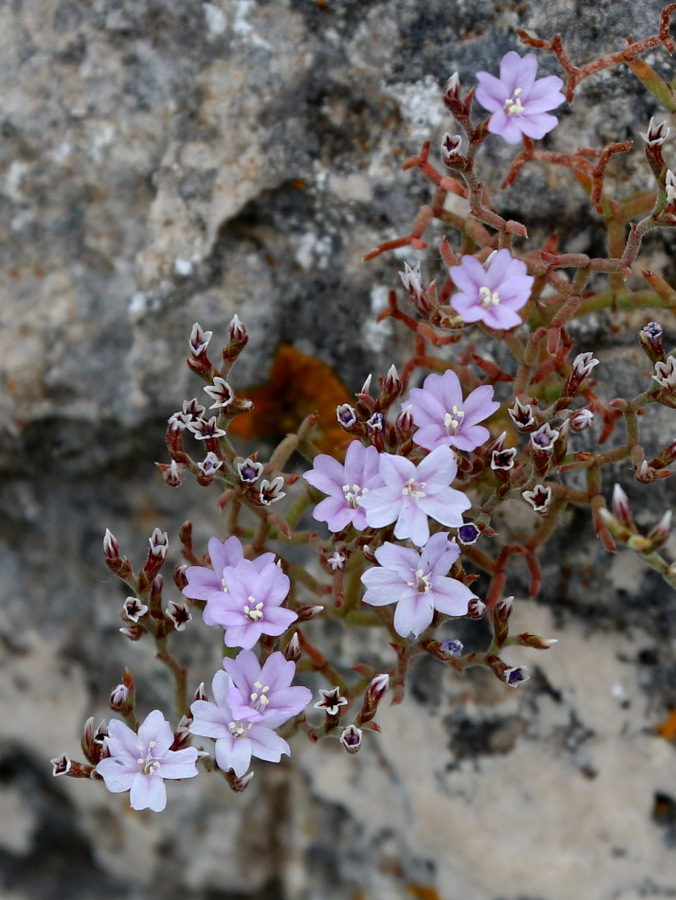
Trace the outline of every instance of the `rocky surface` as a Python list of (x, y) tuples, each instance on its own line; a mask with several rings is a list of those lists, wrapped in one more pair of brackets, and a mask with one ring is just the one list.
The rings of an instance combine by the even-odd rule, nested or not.
[[(442, 85), (456, 68), (466, 86), (516, 44), (517, 25), (546, 37), (559, 30), (576, 61), (656, 31), (660, 3), (460, 0), (216, 0), (9, 0), (0, 6), (0, 280), (0, 561), (0, 896), (5, 900), (120, 898), (132, 900), (392, 900), (470, 897), (474, 900), (601, 900), (676, 896), (676, 761), (673, 745), (654, 731), (676, 704), (674, 593), (626, 551), (609, 560), (580, 514), (550, 547), (540, 605), (520, 600), (515, 611), (524, 628), (560, 639), (545, 655), (514, 651), (514, 662), (536, 665), (533, 679), (516, 693), (479, 671), (459, 680), (431, 661), (415, 671), (405, 704), (378, 714), (384, 735), (370, 739), (357, 757), (296, 739), (291, 763), (260, 769), (247, 792), (236, 796), (207, 778), (172, 787), (166, 815), (135, 814), (99, 786), (52, 777), (47, 760), (62, 750), (78, 757), (78, 732), (87, 715), (105, 716), (108, 693), (128, 664), (142, 684), (145, 708), (165, 703), (169, 690), (145, 647), (122, 642), (117, 632), (122, 591), (101, 564), (101, 536), (108, 525), (137, 564), (153, 526), (175, 532), (189, 513), (202, 540), (217, 529), (217, 513), (198, 489), (167, 490), (154, 472), (167, 416), (198, 389), (182, 362), (195, 319), (222, 341), (234, 311), (245, 321), (252, 341), (236, 371), (240, 386), (263, 381), (280, 340), (333, 365), (353, 391), (373, 367), (382, 372), (402, 351), (402, 335), (372, 321), (397, 279), (395, 258), (360, 262), (369, 247), (403, 232), (428, 191), (419, 174), (400, 176), (401, 162), (450, 126), (441, 102)], [(548, 145), (567, 149), (637, 136), (656, 107), (628, 73), (618, 68), (585, 83)], [(595, 248), (594, 218), (567, 173), (532, 166), (498, 202), (509, 215), (518, 211), (533, 231), (554, 225), (575, 250)], [(637, 391), (647, 376), (631, 356), (628, 320), (598, 316), (579, 334), (585, 350), (602, 343), (602, 364), (622, 378), (618, 393)], [(198, 623), (183, 648), (198, 681), (212, 673), (218, 650)], [(651, 184), (639, 151), (616, 162), (610, 174), (623, 191)], [(496, 186), (514, 150), (495, 140), (488, 144), (484, 180)], [(652, 525), (669, 503), (670, 480), (644, 494), (641, 525)], [(670, 238), (657, 236), (647, 244), (652, 265), (671, 277)], [(661, 408), (651, 424), (652, 441), (673, 435), (671, 411)], [(660, 72), (670, 72), (672, 63), (661, 49), (648, 59)], [(370, 647), (371, 659), (387, 662), (387, 647)], [(526, 596), (516, 570), (511, 589)]]

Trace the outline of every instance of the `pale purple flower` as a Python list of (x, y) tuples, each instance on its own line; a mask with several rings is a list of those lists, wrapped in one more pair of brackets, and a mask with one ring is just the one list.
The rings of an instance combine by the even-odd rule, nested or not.
[(205, 623), (209, 625), (219, 625), (225, 628), (225, 646), (249, 649), (254, 646), (262, 634), (277, 636), (283, 633), (297, 618), (297, 613), (281, 607), (289, 592), (290, 580), (273, 561), (260, 566), (260, 558), (254, 562), (242, 558), (235, 566), (226, 566), (222, 573), (222, 589), (209, 593), (203, 615)]
[(413, 549), (387, 543), (374, 552), (380, 566), (369, 569), (362, 576), (361, 581), (367, 589), (362, 602), (375, 606), (397, 604), (394, 616), (394, 628), (403, 638), (412, 633), (416, 638), (431, 624), (435, 610), (450, 616), (462, 616), (467, 613), (469, 601), (475, 597), (472, 591), (458, 580), (446, 576), (461, 551), (459, 546), (449, 541), (447, 533), (438, 533), (430, 538), (420, 553)]
[[(240, 540), (233, 535), (223, 543), (216, 538), (211, 538), (208, 543), (209, 557), (212, 565), (211, 569), (205, 566), (193, 566), (188, 568), (185, 573), (188, 583), (181, 593), (191, 599), (208, 601), (211, 594), (226, 591), (223, 581), (223, 571), (226, 566), (236, 566), (244, 557), (244, 551)], [(255, 559), (253, 564), (260, 569), (274, 561), (274, 553), (265, 553)]]
[(282, 754), (290, 755), (289, 744), (267, 725), (244, 718), (238, 718), (229, 707), (228, 697), (232, 688), (232, 680), (223, 670), (215, 673), (212, 685), (212, 690), (215, 702), (196, 700), (191, 705), (193, 720), (189, 730), (194, 734), (215, 739), (215, 757), (217, 764), (223, 771), (234, 770), (236, 776), (241, 777), (247, 772), (252, 757), (273, 762), (280, 762)]
[(271, 728), (278, 727), (307, 707), (312, 698), (312, 692), (307, 688), (300, 686), (290, 686), (297, 670), (294, 662), (288, 661), (282, 652), (276, 651), (269, 656), (261, 667), (255, 654), (250, 650), (242, 650), (235, 659), (224, 658), (223, 666), (233, 683), (227, 695), (228, 704), (235, 718), (264, 724)]
[(453, 370), (447, 369), (442, 375), (434, 374), (427, 375), (422, 388), (413, 388), (410, 393), (413, 420), (418, 429), (412, 437), (415, 443), (431, 451), (440, 446), (454, 447), (464, 451), (471, 451), (489, 439), (490, 433), (486, 427), (476, 424), (491, 416), (501, 405), (493, 400), (494, 390), (491, 385), (480, 385), (464, 399), (459, 378)]
[(521, 324), (522, 320), (516, 311), (525, 305), (529, 299), (534, 278), (528, 275), (526, 265), (522, 261), (513, 259), (508, 249), (501, 249), (490, 256), (487, 269), (472, 255), (463, 256), (460, 265), (452, 267), (450, 274), (459, 291), (450, 297), (450, 303), (466, 323), (481, 321), (492, 328), (508, 330)]
[(429, 529), (428, 516), (449, 527), (462, 526), (462, 512), (470, 507), (471, 503), (463, 493), (449, 487), (458, 472), (454, 451), (445, 446), (439, 446), (420, 462), (418, 466), (405, 457), (386, 453), (380, 454), (380, 474), (384, 485), (371, 490), (361, 498), (361, 505), (365, 511), (367, 524), (371, 527), (382, 527), (396, 522), (394, 536), (401, 540), (409, 538), (420, 547), (429, 540)]
[(329, 455), (321, 454), (316, 457), (312, 469), (304, 473), (303, 477), (312, 485), (329, 496), (314, 507), (313, 516), (318, 521), (325, 521), (332, 532), (340, 532), (351, 524), (358, 530), (363, 530), (366, 526), (366, 516), (361, 503), (368, 491), (383, 484), (379, 474), (379, 453), (374, 446), (365, 447), (358, 441), (354, 441), (348, 446), (344, 466)]
[(522, 134), (533, 139), (540, 139), (558, 125), (558, 118), (546, 112), (559, 106), (566, 99), (560, 90), (564, 83), (558, 76), (549, 76), (536, 80), (537, 62), (535, 55), (531, 54), (521, 57), (514, 51), (510, 51), (501, 59), (499, 79), (483, 70), (476, 74), (480, 84), (476, 91), (476, 98), (482, 106), (493, 114), (488, 122), (488, 130), (510, 143), (519, 143)]
[(108, 727), (107, 747), (110, 755), (97, 763), (96, 772), (103, 777), (107, 789), (114, 793), (130, 791), (130, 801), (132, 808), (139, 810), (147, 808), (157, 812), (164, 810), (167, 800), (164, 779), (178, 779), (194, 777), (199, 773), (195, 765), (199, 751), (193, 747), (175, 751), (169, 749), (174, 742), (174, 732), (159, 710), (153, 710), (146, 718), (135, 733), (120, 720), (111, 720)]

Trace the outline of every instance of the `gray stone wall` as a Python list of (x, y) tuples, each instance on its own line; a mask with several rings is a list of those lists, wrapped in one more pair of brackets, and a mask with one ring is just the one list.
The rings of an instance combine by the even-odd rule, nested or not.
[[(524, 629), (560, 639), (558, 647), (538, 657), (514, 651), (514, 663), (536, 664), (532, 680), (516, 693), (480, 671), (460, 679), (430, 660), (415, 671), (405, 703), (379, 713), (383, 736), (371, 735), (358, 756), (296, 738), (291, 762), (260, 768), (246, 793), (234, 796), (215, 778), (174, 786), (166, 814), (134, 813), (100, 785), (52, 777), (48, 759), (64, 750), (76, 758), (82, 722), (107, 715), (107, 695), (127, 664), (138, 678), (143, 708), (166, 705), (171, 690), (146, 647), (118, 636), (121, 588), (103, 566), (100, 539), (109, 526), (137, 565), (153, 526), (175, 532), (189, 515), (201, 540), (219, 529), (210, 495), (188, 485), (175, 492), (164, 487), (152, 463), (161, 458), (166, 419), (199, 385), (182, 364), (195, 319), (222, 341), (235, 311), (246, 324), (252, 340), (236, 370), (238, 386), (264, 381), (275, 349), (284, 340), (334, 366), (352, 390), (405, 353), (406, 337), (392, 327), (372, 325), (401, 266), (393, 256), (362, 264), (367, 249), (404, 231), (428, 191), (420, 175), (398, 172), (427, 136), (437, 142), (450, 123), (440, 100), (444, 82), (455, 69), (466, 86), (517, 45), (516, 26), (547, 37), (560, 30), (574, 59), (582, 61), (657, 31), (660, 2), (436, 0), (5, 0), (0, 6), (0, 461), (0, 897), (7, 900), (151, 900), (404, 900), (409, 897), (484, 900), (624, 900), (675, 896), (676, 768), (674, 746), (654, 733), (676, 702), (674, 595), (626, 551), (611, 559), (595, 542), (582, 512), (550, 547), (541, 602), (519, 601), (514, 614)], [(548, 145), (565, 148), (637, 137), (656, 108), (651, 98), (622, 67), (585, 82)], [(595, 220), (568, 173), (532, 166), (498, 202), (507, 213), (519, 213), (534, 233), (555, 227), (572, 250), (595, 248)], [(579, 333), (585, 349), (600, 346), (599, 377), (623, 377), (628, 395), (645, 375), (633, 341), (640, 319), (598, 316)], [(200, 679), (208, 680), (219, 660), (213, 638), (197, 622), (178, 648)], [(639, 150), (614, 164), (610, 177), (623, 190), (651, 185)], [(496, 140), (487, 144), (485, 179), (496, 186), (514, 150)], [(670, 481), (644, 494), (640, 524), (653, 524), (670, 501)], [(671, 238), (657, 236), (645, 245), (652, 265), (672, 277)], [(674, 435), (671, 411), (661, 409), (652, 426), (656, 442)], [(674, 75), (672, 60), (660, 49), (648, 59), (659, 72)], [(387, 646), (363, 646), (374, 663), (389, 664)], [(347, 663), (354, 650), (338, 635), (331, 638)], [(555, 60), (543, 57), (543, 70), (557, 72)]]

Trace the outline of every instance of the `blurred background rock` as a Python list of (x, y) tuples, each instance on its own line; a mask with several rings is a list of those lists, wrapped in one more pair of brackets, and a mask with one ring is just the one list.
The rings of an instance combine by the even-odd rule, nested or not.
[[(453, 126), (440, 101), (444, 82), (455, 69), (466, 87), (517, 44), (516, 26), (547, 38), (560, 30), (573, 59), (581, 62), (657, 31), (660, 2), (435, 0), (5, 0), (0, 6), (0, 501), (0, 896), (5, 900), (152, 900), (405, 900), (557, 900), (675, 896), (676, 758), (666, 722), (676, 703), (674, 595), (626, 551), (611, 559), (595, 542), (584, 513), (576, 514), (548, 551), (541, 603), (517, 602), (515, 628), (560, 638), (548, 654), (514, 653), (513, 662), (533, 666), (534, 678), (516, 693), (481, 671), (460, 680), (430, 659), (416, 669), (404, 707), (381, 710), (382, 737), (369, 735), (358, 757), (296, 738), (292, 759), (277, 767), (260, 765), (250, 789), (235, 796), (215, 777), (170, 787), (166, 814), (135, 813), (101, 786), (52, 777), (48, 759), (64, 750), (77, 759), (80, 728), (87, 716), (107, 717), (107, 696), (128, 664), (137, 676), (141, 709), (169, 706), (170, 687), (144, 644), (128, 644), (117, 634), (123, 591), (103, 566), (100, 541), (108, 526), (138, 566), (153, 526), (168, 530), (175, 562), (178, 525), (190, 515), (202, 540), (219, 529), (213, 495), (190, 486), (166, 489), (152, 463), (162, 459), (166, 418), (201, 387), (183, 364), (191, 325), (196, 319), (222, 343), (234, 312), (246, 323), (251, 342), (232, 376), (236, 388), (264, 382), (280, 342), (333, 366), (351, 391), (404, 355), (409, 339), (388, 324), (373, 325), (402, 264), (392, 256), (361, 263), (370, 247), (404, 232), (429, 191), (420, 174), (399, 174), (402, 162)], [(622, 66), (586, 81), (546, 145), (566, 149), (638, 137), (656, 108), (651, 97)], [(496, 203), (537, 233), (555, 226), (568, 250), (602, 252), (593, 214), (569, 173), (531, 165)], [(635, 342), (636, 321), (599, 315), (580, 329), (581, 349), (597, 350), (599, 379), (623, 376), (617, 391), (628, 397), (650, 378)], [(218, 663), (218, 643), (195, 621), (177, 650), (207, 682)], [(639, 148), (612, 163), (608, 180), (623, 192), (652, 184)], [(669, 480), (653, 491), (632, 490), (640, 524), (653, 525), (671, 499)], [(484, 159), (485, 182), (497, 186), (515, 150), (491, 138)], [(673, 279), (672, 237), (657, 234), (645, 247), (652, 266)], [(652, 415), (648, 437), (661, 447), (675, 436), (671, 410)], [(388, 646), (359, 637), (373, 665), (390, 666)], [(659, 72), (673, 78), (672, 62), (661, 48), (647, 58)], [(333, 645), (348, 664), (354, 651), (336, 634)], [(525, 597), (522, 573), (514, 571), (511, 589)], [(441, 265), (432, 252), (425, 265), (430, 280)], [(556, 60), (542, 56), (541, 71), (558, 73)], [(662, 320), (674, 344), (673, 316)], [(522, 527), (515, 509), (509, 527)]]

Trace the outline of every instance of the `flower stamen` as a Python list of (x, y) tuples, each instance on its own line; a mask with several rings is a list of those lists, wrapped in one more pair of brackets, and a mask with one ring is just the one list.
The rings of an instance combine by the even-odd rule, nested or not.
[(480, 306), (486, 309), (496, 306), (500, 303), (500, 297), (498, 291), (491, 291), (489, 287), (484, 286), (479, 289), (479, 302)]
[(406, 496), (407, 495), (415, 499), (419, 499), (425, 497), (426, 493), (422, 490), (425, 486), (426, 482), (416, 482), (414, 478), (410, 478), (405, 484), (402, 490), (402, 495)]
[(360, 504), (360, 497), (364, 494), (368, 492), (368, 488), (363, 488), (357, 484), (343, 484), (342, 488), (345, 498), (349, 506), (354, 509), (358, 508)]
[(256, 602), (256, 600), (253, 596), (249, 595), (248, 600), (250, 604), (244, 604), (243, 611), (253, 622), (257, 621), (263, 618), (263, 601)]
[(454, 403), (451, 413), (445, 413), (444, 418), (444, 425), (449, 435), (455, 434), (462, 423), (462, 421), (465, 417), (465, 412), (457, 407)]
[(407, 582), (407, 585), (414, 588), (419, 594), (428, 594), (431, 590), (431, 582), (429, 574), (424, 574), (424, 569), (420, 568), (415, 571), (415, 581)]
[(519, 98), (519, 94), (521, 94), (523, 89), (519, 87), (514, 90), (512, 97), (505, 100), (504, 107), (508, 115), (519, 114), (523, 113), (525, 111), (520, 99)]

